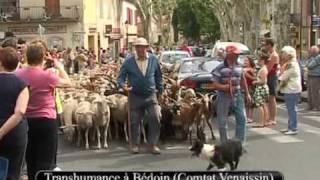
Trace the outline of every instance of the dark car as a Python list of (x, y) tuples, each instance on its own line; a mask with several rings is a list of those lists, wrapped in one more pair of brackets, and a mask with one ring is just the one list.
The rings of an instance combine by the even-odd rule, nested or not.
[(217, 59), (202, 57), (197, 57), (199, 58), (186, 59), (182, 61), (179, 71), (178, 77), (183, 77), (185, 78), (181, 78), (180, 85), (185, 87), (194, 89), (197, 92), (213, 92), (214, 90), (212, 87), (212, 80), (211, 82), (212, 77), (211, 73), (217, 66), (221, 64), (221, 61), (215, 60)]

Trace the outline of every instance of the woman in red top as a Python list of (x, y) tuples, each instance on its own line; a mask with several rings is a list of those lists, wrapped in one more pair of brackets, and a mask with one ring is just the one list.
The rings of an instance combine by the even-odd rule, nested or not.
[[(254, 58), (251, 56), (247, 56), (244, 62), (244, 73), (246, 80), (249, 91), (252, 96), (253, 94), (254, 85), (253, 87), (253, 81), (256, 80), (255, 75), (255, 71), (256, 71), (255, 67)], [(254, 121), (252, 120), (253, 114), (253, 107), (252, 105), (247, 103), (246, 107), (246, 111), (248, 120), (247, 121), (248, 123), (252, 123)]]

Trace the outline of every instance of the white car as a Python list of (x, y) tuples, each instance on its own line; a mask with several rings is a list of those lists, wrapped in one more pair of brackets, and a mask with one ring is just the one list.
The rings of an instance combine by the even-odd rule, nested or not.
[(184, 51), (163, 51), (160, 56), (159, 61), (164, 67), (169, 69), (173, 67), (174, 64), (180, 63), (181, 59), (190, 57), (190, 54), (188, 52)]
[(212, 58), (216, 58), (218, 59), (222, 57), (219, 57), (219, 52), (221, 53), (225, 53), (225, 51), (226, 47), (230, 45), (234, 45), (240, 49), (241, 53), (238, 59), (239, 64), (243, 64), (244, 62), (244, 58), (245, 56), (250, 54), (250, 49), (245, 45), (241, 43), (237, 42), (223, 42), (217, 41), (214, 46), (211, 52), (211, 56)]

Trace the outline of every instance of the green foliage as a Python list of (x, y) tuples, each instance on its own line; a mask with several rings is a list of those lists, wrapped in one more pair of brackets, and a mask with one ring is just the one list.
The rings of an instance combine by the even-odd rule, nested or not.
[(198, 42), (201, 38), (199, 37), (205, 37), (206, 41), (212, 42), (220, 37), (220, 28), (218, 20), (214, 15), (214, 11), (206, 2), (206, 0), (177, 0), (177, 6), (173, 14), (172, 23), (173, 27), (182, 32), (182, 33), (187, 39)]

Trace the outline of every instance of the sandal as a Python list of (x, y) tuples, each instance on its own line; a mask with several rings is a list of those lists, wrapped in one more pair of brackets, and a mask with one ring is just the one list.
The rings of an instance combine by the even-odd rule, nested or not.
[(255, 122), (253, 120), (248, 118), (247, 123), (249, 124)]
[(267, 127), (271, 127), (276, 126), (277, 123), (274, 121), (266, 123), (266, 125)]
[(267, 126), (263, 124), (262, 124), (255, 124), (250, 127), (255, 128), (263, 128)]

